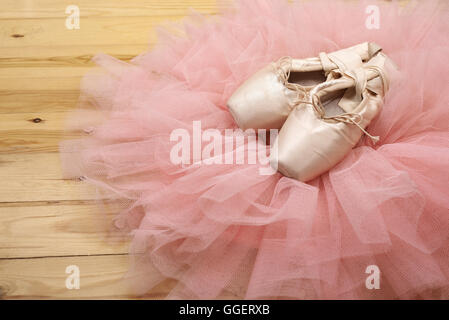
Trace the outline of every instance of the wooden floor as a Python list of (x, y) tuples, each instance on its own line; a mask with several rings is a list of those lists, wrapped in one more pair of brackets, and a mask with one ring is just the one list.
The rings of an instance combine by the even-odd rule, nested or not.
[[(90, 59), (95, 53), (102, 52), (127, 60), (147, 50), (157, 39), (153, 27), (163, 21), (181, 19), (191, 8), (211, 15), (217, 12), (214, 0), (45, 0), (1, 0), (0, 5), (0, 299), (56, 298), (134, 298), (122, 278), (128, 267), (127, 242), (112, 239), (109, 231), (110, 219), (98, 210), (80, 181), (62, 179), (58, 153), (58, 142), (68, 136), (63, 132), (65, 115), (76, 106), (81, 78), (92, 66)], [(81, 10), (80, 30), (66, 29), (66, 6), (76, 4)], [(80, 290), (66, 289), (66, 268), (70, 265), (78, 265), (80, 270)], [(145, 298), (161, 298), (165, 296), (168, 285), (162, 285)]]
[[(81, 78), (92, 66), (90, 59), (95, 53), (102, 52), (127, 60), (148, 49), (148, 41), (153, 45), (157, 40), (153, 27), (163, 21), (180, 19), (192, 8), (207, 14), (216, 14), (215, 0), (4, 0), (0, 1), (0, 299), (57, 298), (134, 298), (122, 278), (128, 267), (127, 242), (110, 238), (110, 214), (101, 214), (92, 201), (92, 195), (82, 187), (83, 182), (62, 179), (58, 153), (58, 142), (69, 136), (63, 132), (65, 115), (76, 106)], [(65, 27), (66, 7), (75, 3), (81, 10), (80, 30), (70, 30)], [(70, 265), (76, 265), (80, 268), (81, 281), (79, 290), (66, 289), (66, 267)], [(171, 283), (166, 283), (158, 287), (143, 298), (164, 298)]]

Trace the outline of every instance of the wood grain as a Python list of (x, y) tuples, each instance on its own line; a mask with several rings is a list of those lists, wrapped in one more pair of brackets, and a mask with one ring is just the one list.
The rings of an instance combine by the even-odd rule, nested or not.
[[(187, 14), (191, 8), (199, 12), (207, 14), (213, 14), (217, 12), (217, 3), (213, 0), (169, 0), (123, 1), (97, 0), (96, 1), (84, 0), (77, 0), (76, 4), (80, 7), (82, 17), (106, 17), (110, 18), (127, 16), (130, 17), (143, 16), (151, 18), (155, 16), (162, 16), (173, 19), (181, 18)], [(65, 9), (68, 5), (75, 4), (75, 2), (68, 0), (63, 0), (59, 1), (51, 0), (28, 1), (26, 0), (5, 0), (2, 4), (2, 10), (0, 13), (0, 19), (19, 19), (42, 18), (58, 18), (65, 17)]]
[[(1, 0), (0, 8), (0, 299), (125, 299), (136, 298), (157, 299), (165, 297), (175, 282), (167, 280), (143, 297), (134, 295), (123, 278), (128, 269), (127, 238), (112, 231), (112, 220), (118, 210), (101, 210), (91, 201), (97, 197), (94, 190), (77, 179), (65, 179), (62, 175), (57, 146), (62, 139), (79, 137), (80, 132), (69, 132), (64, 129), (66, 115), (77, 106), (81, 78), (93, 65), (91, 58), (98, 53), (107, 53), (127, 62), (157, 43), (156, 27), (166, 21), (178, 21), (187, 14), (191, 8), (204, 14), (213, 15), (220, 10), (215, 0), (76, 0)], [(69, 30), (65, 28), (66, 7), (74, 3), (81, 8), (81, 29)], [(67, 265), (78, 265), (81, 272), (81, 290), (68, 290), (65, 286)], [(220, 4), (233, 0), (220, 0)]]
[[(76, 0), (81, 12), (81, 29), (68, 31), (65, 26), (65, 8), (74, 1), (36, 0), (5, 0), (0, 3), (0, 223), (0, 298), (8, 299), (53, 298), (99, 298), (114, 299), (137, 298), (123, 281), (123, 276), (128, 269), (128, 238), (112, 230), (112, 220), (117, 210), (112, 207), (111, 211), (100, 210), (91, 200), (97, 197), (94, 191), (79, 180), (62, 178), (57, 144), (63, 139), (79, 137), (80, 133), (64, 130), (66, 114), (77, 106), (81, 78), (93, 65), (91, 58), (98, 53), (107, 53), (127, 62), (157, 42), (156, 26), (166, 21), (176, 21), (186, 15), (191, 8), (205, 14), (215, 14), (218, 10), (214, 0), (160, 1)], [(65, 267), (72, 264), (79, 265), (81, 272), (81, 290), (68, 290), (65, 286)], [(162, 284), (143, 298), (163, 298), (170, 288)]]
[(128, 250), (127, 237), (112, 228), (112, 221), (116, 212), (104, 212), (94, 203), (78, 201), (66, 201), (61, 203), (41, 204), (34, 203), (29, 206), (0, 206), (0, 258), (26, 258), (60, 256), (79, 255), (117, 254), (126, 254)]
[[(0, 118), (6, 115), (16, 113), (26, 113), (37, 114), (45, 112), (66, 112), (75, 107), (77, 103), (79, 95), (79, 90), (75, 89), (69, 90), (58, 90), (56, 93), (48, 89), (44, 90), (29, 91), (19, 90), (14, 91), (2, 90), (0, 89), (0, 114), (2, 115)], [(7, 124), (6, 121), (2, 121), (0, 128), (4, 128)], [(31, 119), (27, 115), (25, 119)]]
[[(6, 259), (0, 260), (0, 299), (117, 299), (134, 299), (138, 298), (153, 299), (160, 299), (165, 297), (169, 289), (173, 286), (173, 282), (167, 280), (144, 296), (134, 295), (129, 283), (124, 278), (129, 267), (129, 259), (127, 255), (103, 255), (101, 256), (46, 257), (31, 259)], [(80, 289), (67, 290), (66, 283), (67, 276), (66, 268), (72, 265), (77, 266), (80, 271)]]
[(3, 154), (30, 152), (58, 152), (59, 141), (63, 139), (75, 139), (81, 137), (81, 131), (77, 131), (69, 132), (64, 130), (64, 126), (66, 122), (66, 113), (60, 112), (37, 112), (15, 113), (4, 114), (1, 118), (0, 123), (0, 155)]
[(0, 186), (0, 202), (21, 202), (44, 201), (83, 200), (95, 200), (97, 196), (93, 188), (79, 180), (75, 179), (63, 179), (62, 175), (60, 162), (58, 153), (31, 153), (27, 154), (15, 153), (10, 154), (0, 154), (0, 176), (2, 179)]

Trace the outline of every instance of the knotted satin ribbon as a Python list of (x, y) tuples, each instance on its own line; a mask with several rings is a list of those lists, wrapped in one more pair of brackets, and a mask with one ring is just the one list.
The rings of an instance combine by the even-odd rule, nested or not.
[[(291, 72), (292, 58), (287, 56), (279, 59), (277, 64), (279, 80), (283, 83), (285, 87), (297, 93), (296, 99), (293, 104), (292, 108), (296, 107), (301, 104), (308, 104), (312, 106), (319, 118), (325, 121), (335, 121), (355, 125), (375, 143), (379, 141), (379, 136), (374, 136), (370, 134), (360, 125), (363, 120), (363, 116), (357, 113), (343, 113), (339, 115), (328, 117), (325, 114), (325, 109), (321, 102), (320, 98), (314, 90), (316, 87), (310, 91), (312, 93), (309, 100), (305, 100), (309, 95), (305, 88), (298, 84), (288, 82)], [(388, 82), (385, 74), (382, 69), (377, 66), (362, 66), (354, 70), (349, 70), (346, 68), (342, 68), (345, 70), (334, 70), (335, 73), (339, 73), (342, 77), (351, 78), (354, 82), (357, 97), (361, 97), (367, 86), (368, 80), (367, 82), (366, 70), (370, 69), (376, 72), (382, 81), (383, 90), (385, 93), (388, 89)], [(320, 58), (324, 64), (324, 69), (327, 74), (331, 71), (331, 63), (329, 59), (325, 59), (325, 54), (320, 54)]]
[(288, 81), (290, 77), (292, 65), (292, 58), (287, 56), (286, 56), (279, 59), (277, 63), (277, 71), (278, 77), (281, 83), (287, 88), (296, 93), (296, 100), (293, 102), (292, 109), (302, 102), (307, 96), (307, 90), (302, 86), (296, 83), (292, 83)]

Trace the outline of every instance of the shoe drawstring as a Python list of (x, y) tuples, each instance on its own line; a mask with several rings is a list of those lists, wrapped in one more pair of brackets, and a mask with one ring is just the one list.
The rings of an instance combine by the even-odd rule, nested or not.
[[(381, 137), (372, 135), (364, 129), (361, 125), (363, 121), (363, 116), (357, 113), (345, 113), (338, 115), (329, 117), (325, 115), (325, 110), (319, 97), (315, 92), (312, 97), (311, 101), (307, 101), (304, 99), (308, 96), (308, 92), (299, 84), (291, 83), (288, 81), (290, 76), (292, 61), (291, 57), (286, 56), (278, 60), (277, 67), (278, 75), (280, 80), (285, 87), (293, 91), (297, 92), (297, 98), (293, 104), (293, 108), (301, 104), (307, 104), (311, 105), (321, 120), (331, 120), (344, 123), (356, 125), (361, 131), (371, 139), (375, 145)], [(385, 93), (388, 89), (388, 84), (387, 79), (382, 69), (377, 66), (366, 66), (365, 69), (370, 69), (376, 72), (382, 81), (383, 89)]]
[(285, 87), (296, 93), (296, 100), (292, 104), (292, 110), (298, 105), (303, 102), (303, 100), (307, 97), (307, 93), (306, 89), (302, 86), (298, 84), (289, 82), (291, 72), (292, 62), (292, 57), (286, 56), (279, 59), (277, 63), (277, 68), (276, 68), (279, 80)]
[(315, 94), (314, 94), (311, 102), (305, 102), (308, 104), (312, 105), (315, 111), (318, 115), (320, 119), (325, 120), (333, 120), (339, 122), (356, 125), (360, 130), (372, 140), (373, 144), (376, 144), (380, 140), (380, 136), (374, 136), (372, 135), (362, 127), (360, 123), (363, 121), (363, 116), (357, 113), (344, 113), (339, 115), (327, 117), (325, 114), (324, 108), (319, 97)]

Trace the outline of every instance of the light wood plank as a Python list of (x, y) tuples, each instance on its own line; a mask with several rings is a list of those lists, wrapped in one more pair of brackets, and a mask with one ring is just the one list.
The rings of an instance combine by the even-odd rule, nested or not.
[[(84, 256), (29, 259), (8, 259), (0, 260), (0, 299), (130, 299), (139, 298), (160, 299), (166, 296), (170, 288), (174, 285), (173, 281), (166, 281), (154, 289), (148, 294), (142, 297), (134, 295), (132, 290), (124, 277), (129, 267), (129, 260), (127, 255), (106, 255), (104, 256)], [(65, 282), (68, 275), (65, 271), (69, 265), (78, 265), (80, 272), (80, 289), (70, 290), (66, 288)]]
[(0, 202), (18, 202), (41, 201), (83, 200), (93, 200), (97, 198), (95, 190), (84, 183), (80, 181), (64, 180), (33, 180), (31, 181), (21, 180), (15, 181), (3, 181), (0, 187)]
[(39, 205), (35, 203), (31, 206), (0, 206), (0, 258), (20, 258), (46, 256), (58, 256), (104, 254), (127, 254), (128, 246), (126, 234), (113, 229), (113, 219), (118, 211), (118, 206), (112, 206), (108, 208), (101, 208), (94, 203), (88, 204), (81, 202), (63, 203), (50, 205)]
[[(3, 182), (0, 186), (0, 210), (0, 251), (0, 257), (17, 257), (63, 255), (77, 254), (110, 253), (125, 252), (126, 243), (106, 243), (120, 235), (110, 233), (112, 226), (111, 221), (120, 208), (110, 203), (108, 207), (101, 210), (93, 203), (83, 203), (82, 199), (95, 199), (98, 195), (95, 190), (84, 182), (76, 180), (63, 180), (58, 153), (40, 153), (38, 154), (8, 154), (0, 155), (0, 176)], [(68, 203), (58, 201), (68, 201), (73, 201)], [(54, 241), (60, 238), (62, 242)]]
[(84, 0), (78, 0), (74, 2), (70, 0), (63, 0), (56, 2), (53, 0), (40, 0), (31, 2), (26, 0), (4, 0), (0, 14), (0, 19), (5, 19), (18, 18), (22, 19), (37, 18), (66, 18), (65, 10), (68, 5), (76, 4), (80, 9), (82, 17), (102, 17), (106, 16), (110, 17), (137, 16), (183, 16), (188, 13), (190, 7), (200, 12), (210, 14), (216, 13), (217, 9), (215, 0), (148, 0), (144, 1), (140, 0), (114, 1), (106, 0), (98, 0), (94, 1)]
[(182, 17), (176, 16), (156, 16), (152, 17), (142, 16), (135, 17), (121, 17), (117, 18), (103, 17), (89, 17), (81, 18), (80, 23), (80, 29), (71, 30), (66, 28), (65, 23), (65, 19), (53, 19), (49, 18), (35, 19), (14, 19), (2, 21), (2, 35), (0, 39), (4, 48), (13, 47), (19, 50), (26, 47), (53, 47), (56, 53), (58, 48), (63, 46), (100, 45), (120, 44), (124, 46), (131, 45), (153, 45), (157, 42), (156, 26), (165, 25), (169, 21), (176, 21)]
[[(100, 256), (47, 257), (30, 259), (0, 259), (0, 299), (163, 299), (177, 285), (177, 281), (173, 279), (166, 279), (158, 284), (147, 293), (137, 295), (129, 282), (135, 282), (139, 283), (142, 279), (141, 275), (129, 276), (130, 259), (128, 255), (103, 255)], [(67, 266), (78, 266), (80, 273), (80, 289), (74, 289), (70, 290), (66, 288), (66, 281), (67, 277), (66, 270)], [(236, 292), (224, 291), (219, 297), (219, 299), (231, 300), (242, 299)], [(152, 277), (156, 270), (146, 270)]]
[(0, 155), (0, 175), (2, 182), (0, 185), (0, 202), (20, 202), (43, 201), (84, 200), (93, 200), (101, 197), (93, 187), (77, 179), (63, 179), (62, 171), (60, 163), (59, 153), (49, 153), (11, 154), (5, 153)]
[(67, 116), (67, 114), (63, 112), (40, 112), (38, 109), (33, 112), (25, 113), (10, 113), (3, 115), (0, 121), (0, 134), (8, 134), (8, 132), (27, 132), (31, 133), (62, 132)]
[(54, 46), (33, 46), (21, 48), (11, 47), (0, 47), (0, 65), (3, 67), (58, 67), (84, 66), (94, 66), (91, 60), (94, 55), (98, 53), (105, 53), (113, 56), (125, 61), (128, 61), (134, 57), (145, 52), (150, 48), (147, 42), (142, 44), (129, 44), (125, 46), (119, 44), (95, 45), (97, 44), (85, 45), (75, 45), (59, 46), (56, 51)]
[(8, 114), (27, 113), (38, 113), (43, 112), (47, 113), (56, 112), (65, 112), (75, 107), (79, 97), (79, 90), (55, 91), (48, 90), (26, 91), (20, 90), (12, 91), (0, 90), (0, 114), (3, 116)]
[[(0, 154), (40, 152), (58, 152), (58, 143), (63, 138), (62, 134), (62, 130), (49, 131), (39, 130), (17, 131), (3, 131), (0, 140)], [(66, 138), (76, 138), (79, 136), (75, 134), (73, 136), (67, 135), (63, 136)]]
[[(67, 124), (68, 118), (68, 113), (64, 112), (41, 112), (36, 108), (35, 112), (9, 113), (5, 114), (0, 117), (0, 154), (42, 152), (58, 152), (59, 148), (59, 143), (61, 140), (76, 139), (86, 135), (81, 126), (75, 127), (73, 123), (69, 129)], [(70, 104), (63, 102), (63, 106), (70, 110)]]
[(78, 90), (80, 87), (80, 79), (92, 68), (84, 67), (73, 67), (69, 68), (59, 67), (48, 67), (46, 68), (4, 68), (0, 74), (0, 87), (5, 91), (25, 91), (32, 90), (30, 91), (51, 90), (55, 91), (66, 90)]
[(0, 175), (5, 183), (12, 180), (26, 180), (31, 181), (38, 180), (36, 181), (45, 180), (62, 180), (63, 178), (60, 162), (60, 158), (58, 153), (36, 153), (32, 154), (13, 153), (7, 154), (0, 155)]

